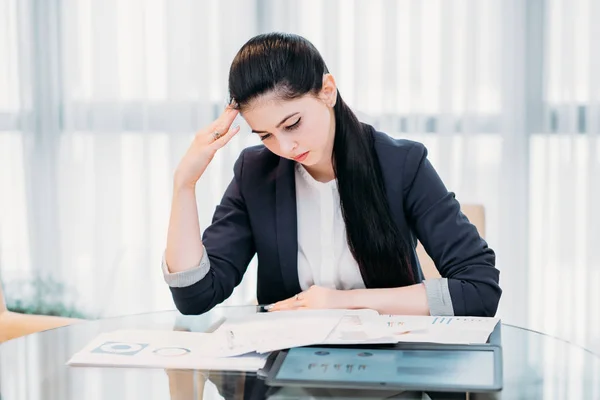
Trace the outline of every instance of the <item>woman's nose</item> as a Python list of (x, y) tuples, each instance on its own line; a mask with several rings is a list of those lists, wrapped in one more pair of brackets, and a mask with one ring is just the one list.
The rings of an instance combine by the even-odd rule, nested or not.
[(282, 150), (287, 154), (292, 154), (297, 147), (298, 147), (297, 143), (289, 138), (287, 138), (280, 141), (280, 145)]

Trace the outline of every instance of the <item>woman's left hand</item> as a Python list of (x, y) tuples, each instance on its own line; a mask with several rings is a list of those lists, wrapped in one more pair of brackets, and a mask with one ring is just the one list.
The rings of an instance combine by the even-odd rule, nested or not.
[(291, 298), (275, 303), (269, 311), (278, 311), (310, 309), (337, 309), (350, 308), (347, 299), (351, 292), (341, 290), (331, 289), (314, 285), (307, 290), (302, 292)]

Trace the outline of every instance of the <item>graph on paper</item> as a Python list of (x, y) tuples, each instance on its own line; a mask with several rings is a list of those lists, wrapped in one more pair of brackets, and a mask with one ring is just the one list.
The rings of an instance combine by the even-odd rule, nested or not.
[(486, 343), (491, 333), (499, 321), (499, 318), (471, 317), (435, 316), (407, 316), (385, 315), (381, 317), (383, 324), (390, 334), (394, 335), (399, 342), (422, 342), (456, 344), (465, 344)]

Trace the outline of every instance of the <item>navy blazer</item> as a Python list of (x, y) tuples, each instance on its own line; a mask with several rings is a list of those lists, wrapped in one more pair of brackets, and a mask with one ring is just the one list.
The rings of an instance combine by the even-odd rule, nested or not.
[[(214, 214), (212, 223), (203, 233), (203, 243), (210, 260), (210, 270), (204, 278), (191, 286), (171, 289), (176, 306), (184, 314), (198, 314), (206, 312), (229, 297), (236, 286), (240, 284), (249, 263), (256, 253), (258, 257), (258, 279), (257, 296), (259, 304), (270, 304), (293, 296), (301, 291), (297, 269), (298, 253), (294, 161), (278, 157), (263, 146), (245, 148), (234, 165), (234, 176)], [(447, 278), (450, 295), (455, 315), (494, 316), (500, 299), (499, 272), (495, 267), (495, 254), (460, 210), (460, 206), (453, 193), (448, 191), (427, 158), (426, 147), (414, 141), (394, 139), (369, 127), (374, 135), (376, 152), (380, 163), (391, 212), (400, 232), (410, 245), (410, 259), (416, 281), (421, 283), (423, 276), (415, 250), (418, 239), (433, 260), (442, 277)]]

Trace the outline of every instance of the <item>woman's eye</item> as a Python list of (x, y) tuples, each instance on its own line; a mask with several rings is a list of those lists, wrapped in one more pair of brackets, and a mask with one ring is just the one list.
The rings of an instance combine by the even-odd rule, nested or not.
[(286, 127), (285, 129), (289, 131), (296, 129), (300, 126), (300, 124), (301, 118), (298, 118), (298, 119), (295, 123), (291, 125)]
[(270, 136), (271, 138), (271, 134), (266, 134), (264, 135), (259, 137), (261, 141), (263, 141), (269, 138)]

